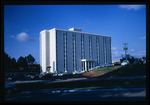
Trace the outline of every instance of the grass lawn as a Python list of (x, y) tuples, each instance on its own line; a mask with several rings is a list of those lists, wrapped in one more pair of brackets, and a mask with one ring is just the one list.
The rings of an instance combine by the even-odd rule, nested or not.
[(94, 77), (103, 76), (107, 76), (105, 77), (110, 76), (134, 76), (145, 75), (146, 73), (146, 65), (141, 64), (143, 65), (141, 65), (137, 64), (135, 65), (127, 65), (123, 66), (119, 65), (121, 66), (117, 66), (105, 67), (101, 68), (90, 71), (83, 74), (85, 76)]
[(101, 76), (107, 73), (118, 69), (124, 66), (119, 65), (121, 66), (115, 66), (105, 67), (97, 69), (95, 69), (91, 71), (87, 72), (82, 75), (86, 76), (93, 77)]
[(105, 73), (110, 72), (116, 70), (121, 67), (123, 66), (112, 66), (110, 67), (105, 67), (93, 70), (94, 73)]
[(141, 76), (146, 75), (146, 65), (142, 64), (137, 64), (135, 65), (126, 65), (119, 68), (113, 71), (109, 72), (104, 75), (103, 76), (107, 77), (112, 76), (116, 77), (115, 76), (121, 77), (132, 76)]

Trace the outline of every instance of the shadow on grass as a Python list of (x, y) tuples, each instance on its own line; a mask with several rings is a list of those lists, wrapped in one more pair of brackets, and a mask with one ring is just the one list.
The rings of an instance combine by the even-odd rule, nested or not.
[(138, 64), (134, 65), (126, 65), (119, 68), (117, 70), (111, 71), (99, 77), (111, 77), (109, 76), (113, 77), (118, 76), (119, 77), (134, 76), (141, 76), (146, 75), (146, 65), (142, 64)]

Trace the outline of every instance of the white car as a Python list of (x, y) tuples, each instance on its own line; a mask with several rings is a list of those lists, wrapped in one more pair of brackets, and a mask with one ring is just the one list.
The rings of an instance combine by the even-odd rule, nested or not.
[(128, 60), (124, 60), (121, 64), (121, 65), (125, 65), (130, 64)]

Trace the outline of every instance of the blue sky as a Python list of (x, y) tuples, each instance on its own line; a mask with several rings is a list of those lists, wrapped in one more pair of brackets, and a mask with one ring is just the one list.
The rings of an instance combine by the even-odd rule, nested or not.
[(127, 53), (135, 57), (141, 57), (146, 56), (146, 5), (127, 5), (10, 5), (4, 6), (4, 50), (12, 59), (13, 57), (17, 60), (21, 56), (25, 57), (29, 54), (32, 54), (36, 60), (37, 63), (40, 63), (40, 44), (39, 37), (40, 31), (46, 29), (48, 30), (53, 28), (68, 29), (73, 27), (77, 28), (81, 28), (83, 32), (86, 32), (99, 34), (110, 35), (112, 38), (112, 60), (119, 59), (124, 55), (123, 46), (123, 42), (128, 42), (128, 49)]

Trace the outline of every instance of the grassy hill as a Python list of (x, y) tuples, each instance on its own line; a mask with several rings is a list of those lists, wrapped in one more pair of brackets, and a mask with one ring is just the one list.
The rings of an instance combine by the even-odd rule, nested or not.
[(105, 67), (97, 69), (95, 69), (91, 71), (84, 73), (83, 76), (94, 77), (102, 76), (103, 75), (109, 72), (111, 72), (118, 69), (122, 67), (123, 66), (112, 66), (110, 67)]
[(117, 76), (121, 77), (124, 76), (138, 76), (145, 75), (146, 73), (146, 65), (145, 65), (135, 64), (137, 65), (132, 65), (118, 66), (106, 67), (97, 69), (87, 72), (83, 74), (84, 76), (93, 77), (97, 77), (101, 76), (102, 77)]

